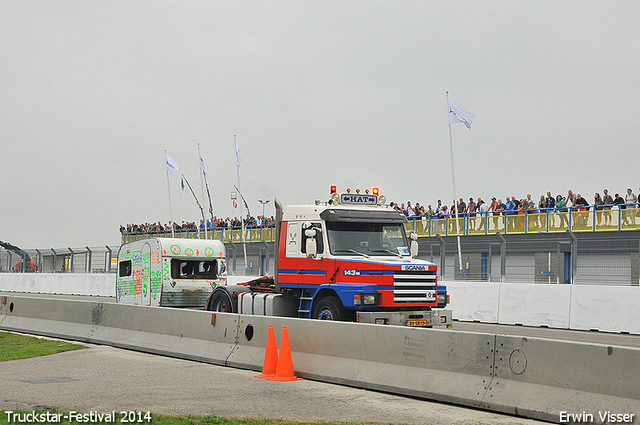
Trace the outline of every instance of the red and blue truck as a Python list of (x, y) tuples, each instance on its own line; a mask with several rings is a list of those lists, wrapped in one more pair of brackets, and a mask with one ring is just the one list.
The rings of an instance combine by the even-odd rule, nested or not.
[(275, 271), (273, 276), (260, 278), (236, 285), (218, 286), (209, 296), (206, 309), (212, 311), (318, 319), (422, 327), (443, 326), (452, 327), (451, 311), (445, 308), (449, 302), (446, 286), (438, 285), (437, 265), (417, 258), (418, 249), (417, 236), (413, 232), (408, 238), (405, 228), (407, 217), (387, 206), (385, 197), (379, 194), (378, 189), (340, 193), (333, 186), (330, 201), (315, 204), (284, 207), (275, 199), (276, 213)]

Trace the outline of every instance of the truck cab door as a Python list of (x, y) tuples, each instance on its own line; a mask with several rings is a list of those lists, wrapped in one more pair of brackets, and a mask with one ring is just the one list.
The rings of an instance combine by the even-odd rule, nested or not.
[(302, 225), (300, 249), (300, 254), (298, 262), (298, 283), (303, 284), (320, 285), (328, 282), (327, 271), (327, 260), (324, 255), (324, 241), (322, 227), (321, 223), (304, 222)]
[(285, 243), (284, 249), (280, 251), (285, 254), (279, 258), (278, 269), (278, 278), (279, 284), (298, 284), (298, 262), (300, 255), (300, 239), (301, 227), (299, 222), (289, 222), (287, 223), (283, 223), (283, 227), (281, 231), (285, 233), (284, 239), (280, 239)]

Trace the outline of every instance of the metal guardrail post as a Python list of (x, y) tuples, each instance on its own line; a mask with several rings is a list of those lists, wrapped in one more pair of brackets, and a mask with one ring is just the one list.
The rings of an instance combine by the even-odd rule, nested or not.
[(434, 254), (433, 253), (433, 247), (436, 246), (440, 246), (435, 244), (430, 244), (430, 259), (429, 261), (433, 263)]
[(108, 272), (112, 271), (111, 270), (111, 265), (112, 251), (109, 246), (105, 246), (107, 250), (107, 251), (105, 255), (105, 270)]
[(571, 237), (570, 256), (570, 270), (569, 283), (574, 285), (575, 276), (577, 272), (577, 242), (578, 242), (576, 237), (571, 230), (567, 230), (567, 234)]
[(85, 273), (91, 273), (92, 253), (91, 249), (87, 246), (86, 245), (87, 253), (87, 260), (85, 266)]
[(42, 256), (41, 252), (37, 249), (35, 249), (35, 250), (38, 255), (38, 259), (36, 263), (36, 271), (38, 272), (42, 272)]
[(74, 254), (74, 252), (71, 247), (67, 247), (70, 252), (71, 253), (69, 261), (69, 266), (67, 270), (67, 272), (73, 272)]
[[(500, 252), (500, 283), (504, 282), (506, 273), (506, 240), (502, 235), (500, 232), (496, 232), (496, 234), (500, 240), (501, 251)], [(506, 227), (506, 222), (505, 224), (505, 229)]]
[(562, 263), (562, 257), (561, 242), (558, 242), (557, 245), (557, 274), (557, 284), (561, 284), (560, 278), (561, 274), (560, 273), (560, 266)]
[(438, 267), (440, 274), (439, 278), (443, 280), (444, 280), (445, 276), (446, 256), (446, 242), (442, 236), (438, 234), (437, 237), (440, 242), (440, 264)]
[(52, 263), (52, 272), (55, 272), (56, 262), (57, 258), (57, 254), (54, 248), (50, 248), (53, 254)]
[[(233, 236), (229, 242), (231, 246), (231, 263), (233, 274), (237, 273), (236, 272), (237, 264), (236, 265), (235, 245), (233, 242)], [(227, 263), (229, 267), (229, 255), (227, 255)]]
[(489, 278), (487, 280), (492, 283), (492, 263), (493, 251), (492, 246), (500, 246), (501, 251), (502, 249), (501, 242), (495, 242), (491, 243), (491, 241), (488, 245), (488, 270), (489, 270), (488, 274)]

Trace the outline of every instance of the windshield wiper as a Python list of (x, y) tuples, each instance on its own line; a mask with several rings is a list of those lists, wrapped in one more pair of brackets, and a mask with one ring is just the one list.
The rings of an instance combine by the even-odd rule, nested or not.
[(351, 249), (338, 249), (340, 250), (335, 250), (336, 253), (341, 252), (349, 252), (357, 254), (367, 258), (371, 257), (370, 256), (361, 252)]
[(386, 252), (399, 257), (402, 258), (402, 254), (401, 256), (400, 254), (387, 249), (383, 249), (378, 249), (370, 251), (373, 252)]

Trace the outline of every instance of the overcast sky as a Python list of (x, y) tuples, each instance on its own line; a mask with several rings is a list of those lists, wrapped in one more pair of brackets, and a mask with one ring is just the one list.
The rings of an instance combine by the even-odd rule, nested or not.
[(457, 196), (503, 197), (578, 192), (592, 203), (594, 193), (606, 187), (612, 192), (638, 191), (637, 164), (640, 158), (640, 1), (278, 1), (274, 2), (166, 1), (0, 1), (0, 141), (2, 160), (0, 239), (25, 248), (101, 246), (119, 244), (119, 225), (171, 220), (164, 150), (182, 167), (169, 178), (174, 220), (199, 221), (200, 213), (190, 193), (179, 194), (182, 172), (202, 199), (197, 143), (209, 172), (208, 180), (216, 216), (238, 216), (229, 195), (238, 182), (233, 135), (241, 150), (240, 185), (253, 215), (262, 214), (259, 199), (270, 199), (265, 212), (273, 216), (273, 197), (288, 205), (328, 199), (331, 184), (339, 189), (379, 187), (390, 201), (426, 204), (453, 200), (446, 91), (454, 104), (476, 115), (470, 130), (460, 123), (452, 126)]

